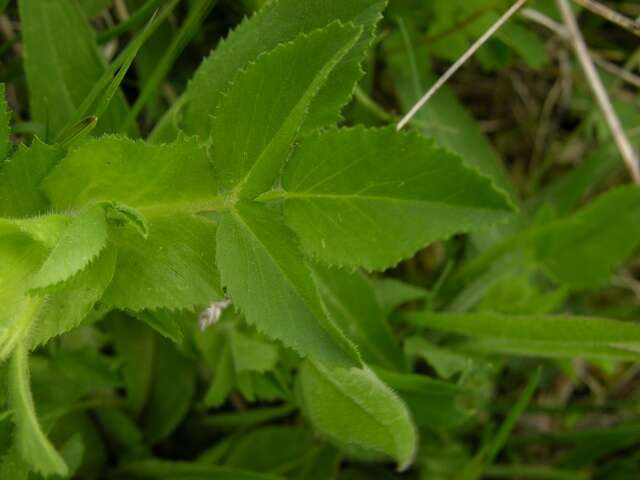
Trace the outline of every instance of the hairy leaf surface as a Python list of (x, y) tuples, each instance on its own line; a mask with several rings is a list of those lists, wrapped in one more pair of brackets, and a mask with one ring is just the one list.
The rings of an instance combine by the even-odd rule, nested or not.
[(222, 283), (227, 289), (234, 304), (246, 317), (248, 321), (269, 337), (278, 339), (302, 355), (308, 355), (328, 365), (353, 365), (358, 363), (358, 356), (350, 344), (332, 323), (325, 311), (308, 267), (299, 252), (292, 234), (282, 223), (281, 217), (266, 207), (257, 204), (239, 203), (233, 211), (222, 218), (218, 231), (218, 248), (217, 263), (221, 273)]
[(39, 215), (46, 211), (49, 204), (40, 186), (41, 182), (49, 173), (54, 166), (63, 156), (63, 150), (57, 147), (46, 145), (36, 138), (29, 147), (20, 145), (13, 157), (0, 165), (0, 216), (7, 217), (23, 217)]
[(214, 300), (223, 298), (218, 282), (218, 275), (215, 268), (216, 242), (216, 224), (204, 218), (184, 214), (167, 217), (158, 217), (151, 222), (147, 239), (140, 236), (138, 231), (130, 227), (124, 227), (114, 232), (113, 243), (118, 249), (118, 258), (115, 276), (102, 300), (113, 307), (137, 311), (147, 309), (190, 309), (196, 306), (203, 306)]
[(330, 26), (307, 35), (302, 35), (292, 42), (283, 45), (260, 57), (237, 78), (226, 93), (215, 113), (212, 128), (213, 144), (211, 148), (218, 176), (224, 188), (235, 189), (240, 196), (252, 198), (270, 188), (277, 178), (301, 126), (309, 105), (332, 70), (353, 45), (361, 33), (361, 29), (332, 22)]
[(454, 234), (487, 227), (506, 218), (512, 208), (503, 194), (493, 189), (489, 180), (463, 165), (459, 158), (436, 147), (429, 141), (417, 135), (398, 134), (391, 129), (373, 130), (355, 128), (328, 131), (305, 139), (286, 166), (283, 177), (286, 222), (299, 236), (305, 252), (321, 261), (331, 264), (363, 267), (373, 270), (382, 270), (395, 264), (436, 240), (447, 238)]
[(261, 54), (272, 50), (282, 43), (291, 41), (303, 33), (309, 33), (337, 20), (363, 27), (364, 31), (357, 42), (337, 66), (311, 106), (306, 121), (306, 130), (333, 123), (337, 120), (341, 109), (348, 101), (355, 83), (361, 75), (360, 66), (365, 50), (372, 40), (375, 27), (386, 2), (382, 0), (309, 0), (302, 2), (295, 0), (280, 0), (269, 3), (250, 19), (242, 23), (203, 63), (197, 71), (186, 92), (187, 104), (183, 129), (189, 133), (196, 133), (205, 138), (209, 136), (209, 116), (215, 112), (221, 102), (226, 87), (240, 71)]
[(35, 318), (29, 334), (29, 340), (32, 348), (45, 343), (55, 337), (67, 332), (80, 325), (100, 299), (113, 278), (116, 265), (116, 249), (108, 247), (83, 270), (76, 274), (54, 291), (46, 295), (41, 307)]
[(198, 211), (217, 204), (216, 190), (212, 171), (205, 148), (193, 139), (181, 138), (168, 145), (152, 145), (118, 136), (106, 136), (85, 143), (68, 154), (45, 180), (43, 187), (54, 206), (58, 208), (73, 208), (97, 201), (115, 201), (138, 209), (147, 214), (162, 214), (174, 211)]
[(9, 392), (9, 400), (16, 427), (16, 445), (23, 459), (37, 472), (43, 475), (57, 475), (64, 476), (68, 474), (68, 468), (63, 459), (46, 437), (38, 421), (30, 386), (28, 351), (26, 345), (19, 345), (16, 349), (12, 358), (8, 376)]
[(33, 278), (31, 288), (37, 290), (53, 286), (68, 279), (86, 267), (90, 262), (96, 258), (107, 245), (108, 235), (108, 228), (103, 208), (99, 206), (94, 206), (85, 210), (72, 219), (68, 226), (62, 233), (57, 243), (40, 269)]
[(417, 434), (407, 408), (391, 389), (381, 382), (371, 370), (354, 368), (329, 370), (309, 362), (305, 362), (300, 369), (298, 381), (304, 411), (315, 428), (325, 435), (342, 444), (351, 444), (390, 456), (397, 461), (399, 469), (405, 469), (413, 459), (417, 444)]

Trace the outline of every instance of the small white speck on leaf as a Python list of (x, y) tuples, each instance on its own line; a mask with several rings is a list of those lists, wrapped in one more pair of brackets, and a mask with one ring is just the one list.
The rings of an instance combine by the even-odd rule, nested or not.
[(229, 307), (231, 303), (231, 299), (225, 299), (220, 301), (212, 302), (210, 304), (206, 309), (201, 312), (198, 318), (198, 323), (201, 331), (205, 331), (209, 327), (217, 323), (225, 309)]

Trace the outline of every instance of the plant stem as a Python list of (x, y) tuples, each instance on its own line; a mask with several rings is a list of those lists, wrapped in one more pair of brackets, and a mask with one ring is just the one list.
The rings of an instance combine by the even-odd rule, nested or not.
[(405, 116), (398, 124), (397, 130), (401, 130), (427, 102), (459, 69), (468, 60), (523, 6), (527, 0), (517, 0), (511, 8), (506, 12), (445, 72)]
[(560, 12), (571, 39), (576, 55), (584, 71), (587, 81), (608, 124), (619, 151), (628, 168), (634, 182), (640, 185), (640, 167), (637, 155), (627, 137), (619, 119), (613, 107), (607, 92), (597, 72), (575, 17), (567, 0), (556, 0)]

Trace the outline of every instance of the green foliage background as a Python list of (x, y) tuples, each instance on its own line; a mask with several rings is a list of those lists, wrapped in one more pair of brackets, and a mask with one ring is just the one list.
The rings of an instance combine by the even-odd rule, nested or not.
[[(501, 0), (226, 0), (0, 0), (0, 375), (0, 478), (157, 479), (478, 479), (482, 478), (631, 479), (640, 477), (639, 379), (640, 339), (640, 189), (630, 183), (610, 133), (570, 47), (557, 33), (520, 14), (511, 19), (413, 119), (405, 132), (394, 126), (436, 79), (512, 4)], [(589, 12), (574, 8), (616, 110), (634, 146), (639, 149), (638, 38)], [(561, 22), (553, 0), (532, 0), (525, 6), (553, 22)], [(628, 17), (640, 17), (636, 3), (609, 2)]]

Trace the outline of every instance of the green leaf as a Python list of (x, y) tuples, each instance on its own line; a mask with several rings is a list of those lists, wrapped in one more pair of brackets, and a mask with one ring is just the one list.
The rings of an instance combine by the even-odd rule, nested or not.
[(257, 339), (252, 338), (240, 332), (236, 329), (232, 329), (229, 333), (229, 338), (230, 348), (236, 372), (250, 371), (262, 373), (274, 369), (278, 358), (278, 350), (274, 345)]
[(429, 296), (429, 292), (421, 287), (415, 286), (392, 277), (385, 277), (377, 279), (373, 279), (375, 292), (379, 303), (386, 316), (397, 308), (406, 303), (424, 300)]
[(471, 397), (474, 392), (467, 391), (451, 383), (432, 379), (423, 375), (408, 374), (385, 371), (377, 369), (376, 373), (381, 380), (385, 382), (394, 392), (398, 394), (407, 405), (417, 426), (432, 429), (447, 429), (458, 426), (468, 419), (471, 413), (470, 409), (465, 411), (463, 407), (463, 399)]
[(387, 323), (384, 314), (379, 305), (371, 284), (358, 272), (352, 273), (315, 264), (312, 267), (316, 283), (331, 317), (341, 329), (357, 346), (365, 362), (386, 367), (392, 369), (403, 370), (405, 366), (405, 360)]
[(353, 445), (390, 456), (397, 461), (399, 470), (407, 468), (413, 460), (417, 446), (418, 438), (408, 410), (400, 399), (368, 369), (339, 369), (329, 370), (309, 362), (305, 362), (300, 369), (298, 378), (300, 395), (304, 412), (317, 430), (340, 444)]
[(118, 202), (140, 210), (145, 215), (170, 213), (174, 211), (204, 211), (219, 203), (215, 194), (215, 183), (206, 150), (192, 138), (180, 138), (173, 143), (165, 145), (153, 145), (119, 136), (107, 136), (84, 143), (68, 154), (45, 180), (43, 186), (54, 207), (63, 209), (80, 207), (90, 202)]
[(122, 363), (122, 371), (126, 387), (126, 395), (131, 411), (136, 415), (140, 414), (147, 400), (153, 376), (154, 355), (156, 344), (154, 332), (141, 322), (120, 312), (115, 312), (109, 315), (107, 324), (113, 341), (115, 350)]
[(332, 22), (330, 26), (307, 35), (302, 35), (292, 42), (280, 46), (267, 54), (261, 56), (234, 81), (216, 111), (212, 126), (213, 144), (211, 148), (217, 173), (223, 188), (233, 189), (235, 194), (245, 198), (252, 198), (272, 187), (288, 155), (310, 104), (332, 70), (353, 45), (361, 33), (361, 29)]
[(278, 472), (283, 474), (287, 473), (287, 478), (292, 478), (288, 474), (293, 466), (312, 451), (314, 446), (314, 440), (312, 432), (304, 428), (288, 426), (266, 426), (252, 431), (243, 436), (233, 447), (225, 463), (229, 467), (241, 468), (261, 472)]
[(36, 138), (30, 147), (20, 145), (12, 158), (6, 162), (0, 164), (0, 216), (7, 217), (25, 217), (43, 214), (49, 208), (49, 204), (40, 187), (41, 182), (49, 173), (53, 167), (63, 156), (62, 150), (56, 147), (48, 146)]
[(149, 442), (153, 444), (168, 437), (178, 426), (188, 412), (195, 392), (196, 369), (192, 361), (179, 353), (171, 342), (160, 337), (156, 336), (156, 346), (154, 364), (154, 371), (147, 405), (144, 416), (144, 433)]
[[(87, 21), (76, 2), (65, 0), (22, 0), (18, 1), (25, 56), (24, 65), (30, 94), (31, 118), (46, 127), (48, 138), (53, 138), (72, 120), (77, 109), (102, 75), (106, 68), (105, 60), (95, 44), (95, 40)], [(127, 107), (123, 95), (117, 95), (95, 129), (96, 133), (116, 131), (119, 124), (126, 115)]]
[(304, 356), (308, 355), (328, 365), (354, 365), (359, 363), (358, 356), (351, 345), (327, 316), (308, 267), (299, 253), (293, 237), (275, 212), (261, 205), (241, 202), (231, 212), (224, 215), (218, 228), (218, 247), (217, 264), (221, 273), (222, 283), (227, 289), (234, 304), (245, 316), (248, 322), (269, 337), (277, 339)]
[(487, 466), (491, 465), (507, 441), (517, 422), (524, 412), (539, 385), (541, 376), (541, 368), (538, 368), (535, 373), (531, 376), (527, 385), (510, 411), (495, 435), (478, 453), (468, 464), (463, 467), (455, 478), (458, 480), (477, 480), (481, 479)]
[[(357, 42), (337, 66), (309, 109), (305, 131), (336, 122), (341, 109), (349, 100), (355, 83), (361, 75), (360, 65), (366, 49), (373, 39), (374, 29), (386, 2), (382, 0), (351, 0), (347, 2), (340, 0), (307, 0), (303, 2), (296, 0), (281, 0), (270, 2), (249, 20), (242, 23), (203, 63), (195, 74), (186, 91), (187, 106), (183, 128), (187, 133), (195, 133), (206, 139), (209, 135), (209, 116), (213, 114), (221, 103), (225, 89), (241, 70), (245, 68), (261, 54), (273, 50), (279, 45), (293, 40), (300, 35), (322, 28), (335, 20), (360, 26), (365, 30)], [(312, 53), (304, 62), (315, 61)]]
[(25, 296), (31, 277), (45, 257), (46, 251), (42, 246), (30, 240), (24, 235), (13, 235), (0, 238), (0, 360), (6, 359), (18, 344), (22, 344), (41, 305), (41, 301), (37, 298), (32, 298)]
[(137, 311), (148, 309), (190, 309), (194, 307), (207, 305), (210, 301), (222, 299), (223, 295), (218, 284), (218, 275), (215, 267), (216, 243), (216, 224), (201, 217), (181, 214), (168, 217), (159, 217), (153, 220), (150, 225), (148, 238), (143, 239), (134, 227), (124, 227), (113, 232), (112, 242), (118, 249), (118, 260), (114, 278), (104, 295), (103, 302), (116, 308)]
[(640, 242), (640, 190), (633, 185), (612, 190), (601, 196), (573, 216), (557, 222), (536, 237), (536, 255), (558, 281), (574, 288), (594, 288), (606, 286), (610, 281), (611, 271), (630, 256), (635, 248)]
[(35, 318), (28, 336), (32, 349), (59, 335), (63, 334), (80, 325), (100, 299), (113, 278), (116, 265), (116, 251), (112, 248), (107, 248), (83, 270), (76, 274), (54, 291), (45, 296), (45, 300)]
[(468, 314), (444, 313), (428, 313), (405, 313), (402, 317), (412, 324), (421, 327), (473, 337), (477, 340), (464, 346), (494, 353), (500, 352), (521, 355), (548, 357), (570, 357), (636, 359), (640, 358), (640, 326), (634, 323), (594, 317), (563, 315), (507, 315), (484, 312)]
[(98, 256), (107, 245), (108, 235), (108, 228), (103, 208), (99, 206), (94, 206), (86, 209), (71, 220), (68, 226), (62, 233), (58, 242), (32, 280), (31, 289), (35, 291), (56, 285), (68, 279), (83, 269)]
[(279, 196), (285, 199), (285, 213), (287, 224), (298, 234), (304, 251), (319, 260), (331, 264), (381, 270), (394, 265), (434, 241), (447, 238), (453, 234), (481, 229), (506, 219), (512, 210), (505, 196), (493, 189), (489, 181), (464, 165), (458, 157), (436, 147), (429, 141), (415, 134), (400, 134), (391, 129), (369, 130), (362, 128), (330, 130), (306, 138), (286, 166), (282, 180), (284, 191)]
[(414, 356), (420, 358), (430, 365), (441, 378), (449, 379), (455, 375), (462, 373), (468, 370), (473, 364), (472, 358), (460, 352), (442, 347), (432, 343), (424, 338), (415, 336), (407, 338), (404, 344), (405, 353), (410, 356)]
[(10, 135), (10, 114), (7, 103), (5, 99), (5, 87), (4, 83), (0, 83), (0, 167), (1, 169), (5, 158), (8, 154), (11, 146)]
[[(414, 125), (424, 135), (435, 140), (444, 147), (461, 156), (466, 163), (493, 180), (497, 186), (509, 194), (512, 200), (517, 199), (517, 193), (507, 174), (500, 156), (469, 111), (460, 101), (449, 87), (444, 86), (430, 99), (428, 108), (421, 108), (416, 115)], [(428, 46), (412, 42), (406, 29), (401, 38), (398, 34), (389, 36), (383, 43), (386, 58), (397, 97), (404, 111), (409, 111), (436, 79), (425, 60), (429, 58)]]
[(27, 347), (20, 343), (16, 348), (11, 361), (8, 380), (9, 390), (9, 401), (13, 414), (16, 430), (15, 438), (17, 447), (21, 455), (33, 470), (43, 475), (59, 475), (64, 476), (68, 474), (68, 468), (63, 459), (46, 437), (38, 421), (29, 383), (29, 365)]
[[(182, 344), (184, 336), (177, 317), (185, 313), (168, 310), (145, 310), (137, 312), (133, 312), (134, 316), (148, 325), (161, 335), (178, 345)], [(195, 317), (195, 314), (187, 311), (188, 316)]]

